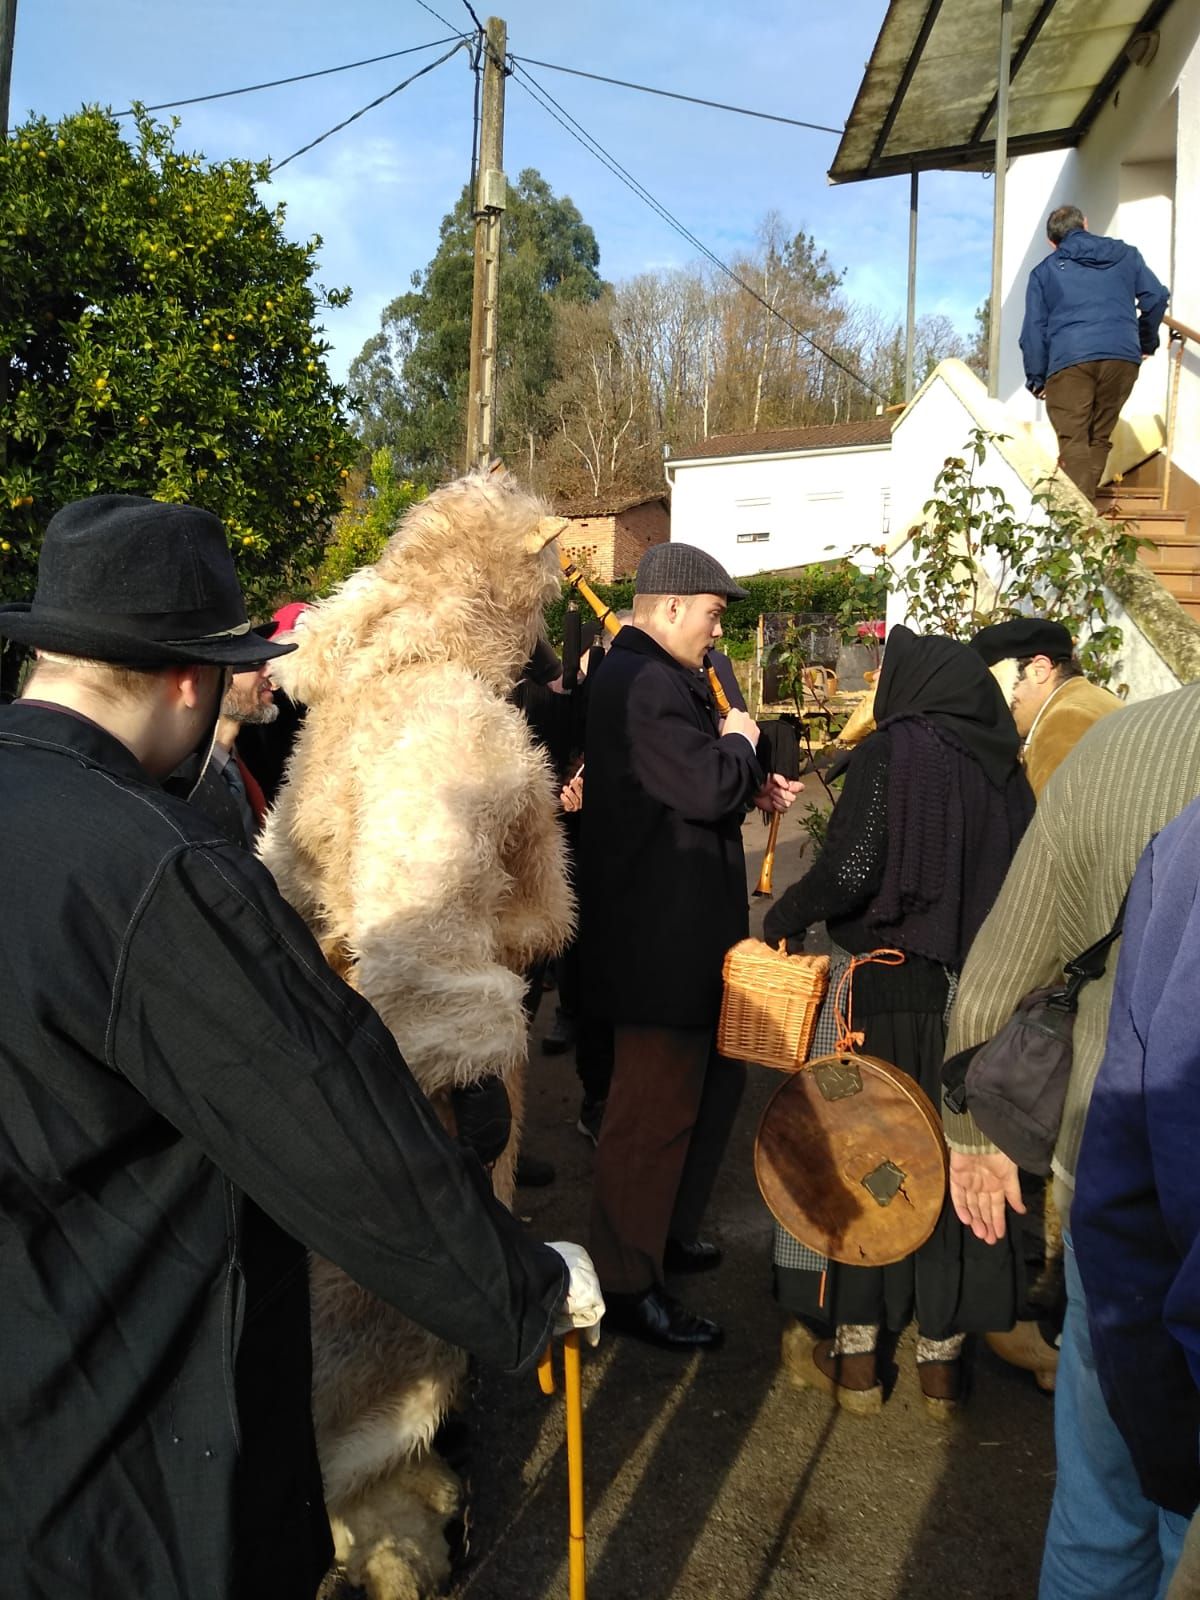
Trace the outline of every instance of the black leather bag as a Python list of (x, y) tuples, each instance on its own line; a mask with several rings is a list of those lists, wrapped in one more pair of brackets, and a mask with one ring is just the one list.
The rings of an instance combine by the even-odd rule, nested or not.
[(1124, 900), (1110, 932), (1066, 965), (1063, 986), (1034, 990), (1023, 997), (1011, 1018), (991, 1040), (949, 1058), (943, 1069), (943, 1100), (948, 1109), (956, 1113), (969, 1112), (982, 1132), (1021, 1168), (1037, 1175), (1049, 1176), (1071, 1073), (1073, 1054), (1073, 1032), (1080, 990), (1104, 973), (1110, 948), (1121, 933), (1125, 908)]

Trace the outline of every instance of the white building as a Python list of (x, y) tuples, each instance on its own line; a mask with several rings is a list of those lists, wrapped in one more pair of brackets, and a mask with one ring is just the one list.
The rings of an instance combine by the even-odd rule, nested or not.
[[(1072, 203), (1084, 210), (1091, 231), (1125, 239), (1140, 249), (1150, 268), (1172, 289), (1168, 317), (1200, 332), (1200, 3), (1171, 4), (1140, 42), (1126, 47), (1132, 60), (1077, 146), (1016, 157), (1008, 169), (1003, 230), (1001, 352), (998, 393), (1014, 417), (1041, 425), (1042, 437), (1054, 444), (1044, 408), (1026, 389), (1018, 343), (1029, 271), (1047, 252), (1044, 221), (1055, 206)], [(1164, 337), (1157, 357), (1145, 363), (1115, 439), (1111, 469), (1125, 469), (1166, 444), (1173, 354)], [(1173, 475), (1185, 474), (1194, 492), (1200, 484), (1200, 344), (1192, 340), (1183, 348), (1172, 448)], [(1188, 484), (1180, 476), (1173, 504), (1200, 504), (1200, 492), (1187, 494)]]
[(731, 574), (743, 576), (834, 559), (864, 545), (877, 546), (889, 539), (890, 523), (891, 423), (887, 417), (862, 422), (714, 436), (667, 459), (666, 470), (671, 489), (671, 539), (700, 547), (719, 561)]
[[(892, 454), (893, 551), (901, 558), (908, 529), (920, 522), (940, 463), (979, 425), (1004, 438), (988, 448), (980, 479), (1002, 486), (1019, 516), (1035, 515), (1033, 495), (1055, 470), (1057, 444), (1041, 404), (1025, 389), (1019, 342), (1028, 273), (1047, 252), (1046, 218), (1061, 203), (1080, 205), (1092, 230), (1134, 242), (1172, 293), (1158, 355), (1144, 364), (1113, 441), (1107, 476), (1121, 475), (1115, 511), (1154, 543), (1118, 582), (1111, 613), (1126, 633), (1119, 673), (1134, 698), (1200, 677), (1200, 243), (1200, 0), (891, 0), (829, 176), (836, 184), (906, 174), (911, 191), (910, 306), (917, 300), (912, 278), (922, 170), (978, 170), (1002, 173), (996, 196), (992, 398), (960, 363), (945, 362), (923, 383), (894, 427)], [(904, 604), (898, 595), (888, 613), (895, 619)], [(1083, 516), (1088, 504), (1068, 485)]]

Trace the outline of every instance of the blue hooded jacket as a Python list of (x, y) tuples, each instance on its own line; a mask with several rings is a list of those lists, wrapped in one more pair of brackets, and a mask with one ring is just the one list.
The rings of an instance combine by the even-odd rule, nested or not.
[(1200, 1153), (1200, 1030), (1197, 1026), (1197, 998), (1200, 993), (1200, 799), (1165, 828), (1143, 854), (1128, 899), (1105, 1053), (1090, 1102), (1077, 1171), (1070, 1225), (1086, 1296), (1096, 1366), (1111, 1414), (1128, 1445), (1146, 1497), (1177, 1513), (1190, 1516), (1200, 1497)]
[(1137, 362), (1158, 348), (1158, 329), (1170, 294), (1146, 265), (1138, 249), (1124, 242), (1078, 229), (1068, 234), (1032, 271), (1027, 287), (1025, 315), (1020, 340), (1027, 386), (1039, 394), (1048, 377), (1070, 366), (1107, 359)]

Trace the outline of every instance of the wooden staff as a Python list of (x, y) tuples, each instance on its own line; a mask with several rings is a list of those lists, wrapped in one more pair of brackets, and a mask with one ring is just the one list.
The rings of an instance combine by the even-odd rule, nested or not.
[(771, 817), (766, 848), (762, 863), (758, 882), (753, 892), (755, 896), (773, 897), (773, 870), (782, 812), (774, 812)]
[[(604, 604), (588, 584), (583, 574), (560, 546), (558, 552), (565, 581), (586, 600), (607, 632), (614, 636), (620, 631), (621, 625), (612, 609)], [(711, 665), (706, 665), (707, 675), (721, 717), (725, 715), (732, 709), (718, 677)]]
[[(568, 1474), (569, 1541), (568, 1552), (569, 1600), (585, 1600), (586, 1576), (586, 1546), (583, 1481), (583, 1462), (582, 1397), (579, 1330), (573, 1329), (563, 1337), (564, 1377)], [(538, 1362), (538, 1380), (543, 1393), (550, 1395), (555, 1391), (551, 1347), (548, 1343)]]

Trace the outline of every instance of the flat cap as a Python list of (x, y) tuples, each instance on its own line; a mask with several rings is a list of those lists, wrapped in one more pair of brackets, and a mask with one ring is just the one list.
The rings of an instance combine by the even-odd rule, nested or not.
[(1074, 642), (1068, 629), (1060, 623), (1036, 617), (1020, 617), (986, 627), (974, 635), (969, 644), (989, 666), (1006, 659), (1025, 658), (1042, 655), (1053, 661), (1069, 660), (1074, 653)]
[(673, 595), (716, 594), (734, 600), (746, 599), (749, 593), (737, 584), (714, 558), (698, 548), (682, 543), (669, 542), (649, 547), (640, 559), (635, 577), (635, 593), (639, 595)]

